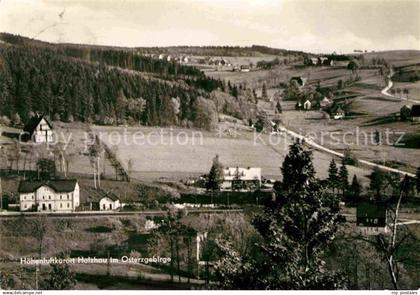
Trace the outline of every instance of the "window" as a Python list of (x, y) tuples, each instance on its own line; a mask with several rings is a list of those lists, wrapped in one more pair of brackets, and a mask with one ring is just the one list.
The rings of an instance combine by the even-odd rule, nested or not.
[(48, 199), (51, 200), (51, 196), (49, 194)]
[(112, 204), (109, 204), (109, 209), (112, 210)]
[(24, 208), (27, 208), (27, 205), (25, 203)]
[(106, 206), (107, 205), (103, 204), (103, 210), (106, 210)]
[(70, 196), (71, 195), (67, 194), (67, 198), (69, 201)]
[(32, 199), (33, 201), (34, 197), (32, 194)]
[(52, 205), (50, 204), (48, 204), (48, 209), (51, 210), (52, 209)]
[(42, 196), (42, 199), (45, 199), (45, 196)]
[(67, 203), (67, 208), (70, 208), (70, 203)]
[(60, 195), (60, 201), (62, 199), (62, 195)]
[(61, 202), (60, 204), (60, 208), (62, 208), (63, 207)]
[(24, 196), (23, 199), (26, 200), (26, 196)]

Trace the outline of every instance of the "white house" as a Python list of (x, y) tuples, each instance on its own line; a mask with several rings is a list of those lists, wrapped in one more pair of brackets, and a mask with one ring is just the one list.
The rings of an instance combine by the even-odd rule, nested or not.
[(255, 168), (257, 167), (252, 168), (250, 167), (246, 168), (238, 167), (228, 167), (223, 170), (224, 174), (224, 179), (222, 185), (222, 189), (231, 190), (235, 186), (235, 182), (239, 182), (240, 186), (244, 188), (252, 188), (258, 189), (261, 185), (261, 168)]
[(312, 106), (312, 104), (310, 100), (306, 100), (303, 104), (303, 108), (306, 110), (310, 110)]
[(24, 130), (24, 134), (27, 139), (29, 139), (35, 142), (36, 143), (45, 143), (52, 142), (53, 140), (53, 133), (52, 126), (47, 119), (43, 116), (35, 116), (25, 125)]
[(80, 204), (80, 189), (77, 180), (71, 179), (64, 180), (34, 181), (21, 181), (18, 188), (20, 205), (20, 211), (27, 211), (32, 210), (40, 212), (73, 212)]
[(117, 196), (116, 196), (113, 194), (107, 194), (107, 195), (101, 198), (99, 202), (99, 208), (101, 211), (110, 210), (116, 210), (120, 208), (121, 206), (120, 201)]

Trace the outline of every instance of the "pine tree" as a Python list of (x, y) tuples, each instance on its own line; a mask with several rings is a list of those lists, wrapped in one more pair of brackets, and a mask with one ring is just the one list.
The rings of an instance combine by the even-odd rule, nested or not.
[(278, 113), (282, 113), (282, 108), (280, 102), (277, 102), (276, 107), (276, 109)]
[(308, 150), (304, 148), (303, 142), (296, 140), (290, 147), (288, 155), (286, 156), (281, 169), (283, 177), (283, 190), (288, 191), (295, 191), (307, 184), (312, 179), (315, 177), (315, 172), (314, 168), (312, 164), (312, 153)]
[(223, 244), (221, 249), (224, 256), (216, 265), (216, 277), (220, 283), (220, 288), (231, 289), (335, 289), (344, 287), (341, 275), (327, 270), (324, 266), (323, 258), (328, 245), (334, 238), (338, 229), (339, 217), (339, 199), (324, 190), (319, 180), (315, 178), (312, 160), (312, 154), (300, 142), (296, 142), (291, 145), (282, 167), (283, 177), (283, 186), (276, 201), (265, 205), (263, 213), (257, 214), (252, 223), (262, 238), (253, 251), (259, 255), (247, 255), (240, 257), (230, 244)]
[(383, 188), (385, 180), (385, 173), (378, 168), (376, 166), (370, 176), (370, 183), (369, 187), (372, 192), (374, 193), (376, 198), (379, 199), (381, 198), (381, 194), (385, 192), (381, 191), (383, 190)]
[(208, 176), (206, 187), (209, 190), (213, 192), (215, 191), (219, 191), (223, 182), (224, 177), (223, 172), (223, 167), (219, 160), (219, 156), (217, 154), (213, 160), (213, 163)]
[(346, 192), (349, 186), (348, 179), (348, 171), (346, 166), (343, 162), (342, 164), (339, 171), (339, 181), (340, 187), (342, 191), (343, 199), (344, 199)]
[(354, 175), (352, 181), (352, 182), (349, 188), (349, 195), (350, 195), (352, 199), (348, 201), (352, 202), (355, 202), (360, 198), (361, 192), (362, 189), (360, 184), (356, 175)]
[(338, 170), (334, 159), (332, 159), (329, 166), (328, 173), (328, 179), (327, 179), (329, 187), (332, 189), (333, 193), (335, 193), (336, 187), (337, 189), (340, 183), (340, 179), (338, 174)]
[(265, 82), (262, 87), (262, 99), (268, 99), (267, 91)]

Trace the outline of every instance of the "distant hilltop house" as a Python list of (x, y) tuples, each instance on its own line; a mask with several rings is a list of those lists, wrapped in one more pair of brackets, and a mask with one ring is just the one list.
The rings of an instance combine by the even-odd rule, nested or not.
[(24, 127), (24, 133), (27, 140), (31, 140), (36, 143), (48, 143), (53, 141), (53, 130), (52, 126), (48, 120), (43, 116), (33, 116), (27, 123)]
[(369, 235), (376, 235), (381, 233), (385, 233), (388, 231), (387, 224), (387, 213), (386, 209), (384, 205), (365, 202), (358, 203), (356, 217), (357, 219), (356, 223), (358, 228), (362, 234)]
[(408, 105), (404, 105), (400, 110), (400, 114), (401, 120), (409, 120), (415, 122), (420, 122), (420, 104), (416, 104), (418, 105), (411, 105), (413, 106)]
[(241, 65), (240, 67), (240, 71), (243, 72), (250, 72), (251, 68), (249, 65)]
[(224, 179), (222, 185), (222, 189), (227, 190), (232, 190), (236, 188), (246, 189), (250, 190), (254, 190), (260, 188), (261, 184), (261, 168), (251, 167), (246, 168), (238, 167), (227, 167), (223, 169), (224, 175)]
[(304, 60), (304, 64), (310, 66), (332, 66), (334, 65), (334, 61), (331, 59), (327, 57), (323, 56), (319, 57), (315, 57), (307, 58)]
[(307, 82), (307, 78), (305, 78), (301, 76), (295, 76), (290, 79), (290, 82), (295, 81), (297, 82), (295, 83), (297, 83), (299, 87), (301, 87), (305, 86), (306, 82)]
[(66, 179), (64, 180), (32, 181), (21, 181), (18, 188), (20, 207), (20, 211), (56, 212), (70, 212), (75, 211), (80, 204), (80, 189), (77, 180), (73, 179)]
[(340, 105), (338, 105), (335, 109), (331, 111), (331, 113), (332, 117), (336, 120), (343, 119), (345, 117), (345, 113), (343, 109), (342, 109)]

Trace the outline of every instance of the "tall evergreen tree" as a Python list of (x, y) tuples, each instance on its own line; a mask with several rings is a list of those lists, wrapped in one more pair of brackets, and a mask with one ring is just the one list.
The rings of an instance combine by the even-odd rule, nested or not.
[(296, 191), (301, 187), (307, 184), (310, 180), (315, 177), (315, 172), (314, 168), (312, 164), (312, 153), (308, 150), (304, 148), (303, 142), (296, 140), (290, 147), (289, 152), (284, 161), (282, 165), (281, 171), (283, 176), (283, 190), (288, 191)]
[(353, 202), (357, 201), (360, 198), (361, 192), (362, 189), (360, 184), (356, 175), (354, 175), (352, 181), (352, 182), (349, 188), (349, 195), (351, 196), (351, 200), (349, 201)]
[(219, 160), (219, 156), (217, 154), (213, 160), (213, 163), (208, 176), (206, 187), (209, 190), (213, 192), (215, 191), (219, 191), (223, 182), (224, 177), (223, 172), (223, 167)]
[(349, 186), (348, 177), (348, 171), (346, 166), (344, 162), (343, 162), (340, 168), (339, 173), (339, 182), (340, 188), (342, 192), (343, 198), (344, 199), (346, 192)]
[(329, 166), (328, 173), (328, 179), (327, 179), (329, 187), (332, 189), (333, 193), (335, 193), (335, 190), (339, 187), (340, 181), (339, 175), (338, 174), (338, 170), (334, 159), (332, 159)]
[(240, 257), (234, 249), (227, 243), (222, 244), (222, 252), (226, 253), (216, 265), (216, 276), (222, 288), (239, 289), (335, 289), (344, 287), (341, 275), (327, 270), (324, 266), (323, 256), (329, 244), (334, 238), (337, 231), (340, 218), (339, 213), (339, 199), (324, 190), (320, 181), (316, 179), (311, 158), (313, 154), (299, 142), (295, 142), (291, 147), (282, 167), (283, 177), (283, 188), (277, 193), (280, 198), (276, 198), (275, 202), (267, 203), (263, 213), (257, 215), (252, 222), (262, 239), (256, 245), (255, 255)]

